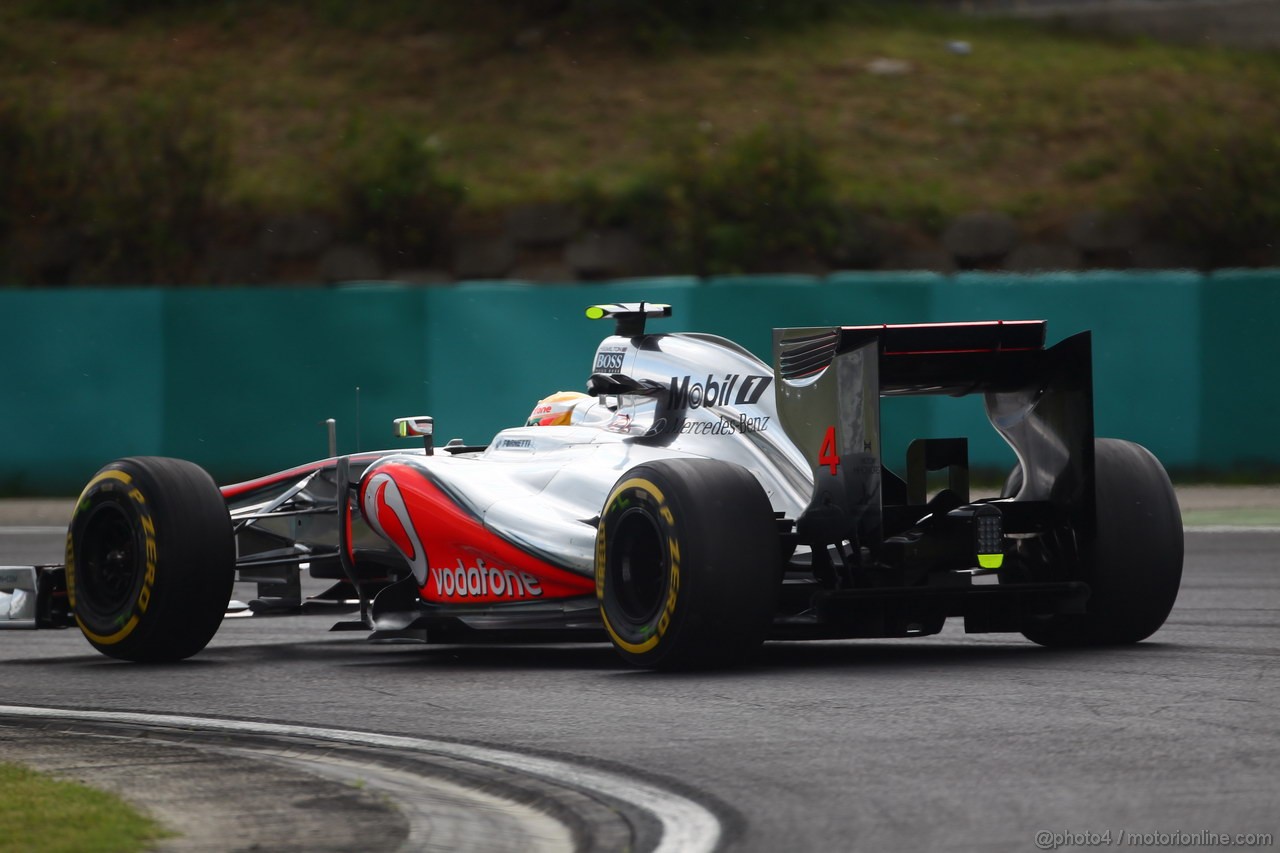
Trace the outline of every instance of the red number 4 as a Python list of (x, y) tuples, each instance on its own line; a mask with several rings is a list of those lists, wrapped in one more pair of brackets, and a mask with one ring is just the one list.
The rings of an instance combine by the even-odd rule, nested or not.
[(826, 432), (820, 448), (818, 459), (820, 465), (829, 467), (831, 475), (835, 476), (840, 462), (836, 449), (836, 439), (834, 426), (829, 426)]

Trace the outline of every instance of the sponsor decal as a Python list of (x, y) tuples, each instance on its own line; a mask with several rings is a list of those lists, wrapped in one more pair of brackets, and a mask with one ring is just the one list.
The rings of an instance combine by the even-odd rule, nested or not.
[(532, 440), (527, 438), (517, 439), (506, 438), (508, 439), (502, 439), (499, 443), (499, 449), (531, 449), (533, 445)]
[(613, 374), (621, 372), (626, 352), (625, 348), (617, 349), (603, 349), (597, 352), (594, 365), (593, 372), (600, 372)]
[[(597, 598), (601, 603), (601, 616), (606, 629), (620, 648), (635, 654), (642, 654), (656, 647), (669, 628), (679, 603), (681, 550), (675, 531), (675, 517), (661, 490), (652, 482), (643, 478), (631, 478), (614, 489), (602, 522), (602, 534), (597, 539), (595, 575)], [(656, 513), (661, 535), (665, 535), (669, 568), (666, 599), (655, 622), (652, 615), (645, 622), (638, 624), (620, 624), (622, 634), (611, 622), (605, 594), (606, 573), (609, 565), (608, 544), (611, 538), (610, 529), (619, 515), (634, 504), (648, 506), (647, 513)]]
[(718, 378), (713, 374), (708, 374), (704, 380), (695, 381), (693, 376), (672, 377), (669, 389), (667, 407), (675, 410), (694, 409), (706, 406), (748, 405), (757, 403), (772, 381), (772, 376), (751, 374), (727, 374)]
[[(417, 558), (418, 550), (413, 539), (407, 532), (410, 526), (403, 501), (393, 481), (388, 478), (377, 483), (375, 487), (375, 517), (378, 525), (385, 534), (401, 551), (408, 560), (412, 562)], [(390, 492), (391, 502), (387, 500)]]
[(763, 432), (768, 428), (770, 416), (748, 416), (741, 413), (736, 419), (702, 420), (693, 420), (683, 417), (668, 421), (663, 418), (658, 419), (649, 431), (648, 435), (676, 433), (684, 435), (732, 435)]
[[(129, 612), (119, 612), (113, 620), (116, 631), (109, 635), (101, 635), (93, 631), (77, 613), (75, 617), (84, 634), (93, 641), (105, 645), (113, 645), (126, 639), (137, 626), (149, 607), (157, 575), (158, 551), (155, 525), (146, 498), (128, 473), (117, 470), (108, 470), (97, 475), (85, 488), (81, 495), (77, 513), (92, 506), (94, 490), (104, 493), (122, 491), (134, 505), (143, 536), (144, 574), (141, 586)], [(76, 605), (75, 557), (71, 529), (67, 535), (67, 557), (65, 566), (69, 605), (74, 609)]]
[(620, 413), (615, 415), (611, 421), (607, 426), (607, 430), (621, 433), (628, 433), (631, 427), (632, 417), (630, 414)]
[(0, 587), (10, 590), (14, 589), (26, 579), (26, 573), (17, 571), (8, 572), (0, 571)]
[(431, 579), (439, 596), (454, 598), (474, 597), (479, 598), (495, 597), (517, 599), (542, 596), (543, 592), (540, 580), (530, 573), (486, 564), (483, 559), (477, 558), (475, 566), (468, 566), (458, 557), (456, 567), (430, 568)]
[(425, 551), (414, 527), (404, 498), (394, 478), (386, 471), (378, 471), (369, 481), (365, 489), (362, 508), (362, 514), (375, 530), (391, 542), (404, 556), (411, 566), (413, 574), (420, 584), (425, 582), (427, 569)]
[[(372, 530), (395, 544), (382, 524), (393, 526), (387, 517), (395, 517), (414, 556), (411, 563), (416, 586), (423, 598), (477, 604), (487, 601), (558, 598), (589, 594), (592, 582), (577, 572), (544, 562), (485, 527), (471, 508), (441, 488), (421, 466), (394, 462), (384, 463), (367, 474), (361, 485), (361, 509)], [(378, 491), (389, 510), (386, 517), (378, 513)], [(403, 555), (407, 549), (397, 543), (397, 549)]]
[(145, 568), (143, 584), (138, 596), (137, 603), (139, 611), (146, 613), (156, 578), (157, 560), (156, 531), (151, 517), (147, 509), (143, 495), (136, 487), (129, 494), (140, 506), (140, 514), (139, 519), (144, 535)]

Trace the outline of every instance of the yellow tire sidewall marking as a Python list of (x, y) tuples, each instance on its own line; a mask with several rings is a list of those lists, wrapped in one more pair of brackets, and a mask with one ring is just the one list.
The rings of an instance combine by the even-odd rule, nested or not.
[(97, 634), (87, 627), (77, 614), (76, 619), (77, 623), (86, 637), (92, 641), (101, 645), (113, 645), (120, 642), (130, 635), (137, 625), (139, 621), (137, 614), (132, 614), (122, 628), (114, 634), (106, 635)]
[[(99, 473), (86, 484), (76, 502), (75, 514), (85, 507), (91, 492), (99, 484), (108, 480), (119, 481), (126, 485), (132, 485), (132, 477), (125, 472), (117, 470), (107, 470)], [(69, 606), (74, 611), (76, 603), (75, 592), (75, 557), (71, 529), (74, 525), (74, 517), (73, 523), (68, 530), (65, 551), (65, 567)], [(81, 623), (81, 627), (88, 636), (88, 631)]]
[[(100, 645), (113, 645), (121, 642), (130, 636), (140, 622), (139, 612), (145, 614), (150, 602), (155, 581), (158, 556), (154, 523), (145, 496), (133, 483), (133, 478), (128, 473), (117, 470), (102, 471), (90, 481), (82, 492), (77, 503), (77, 513), (83, 507), (94, 489), (104, 481), (116, 481), (131, 487), (126, 494), (135, 506), (144, 535), (145, 571), (141, 588), (133, 604), (133, 611), (117, 630), (108, 634), (100, 634), (89, 628), (77, 613), (75, 619), (82, 632), (91, 641)], [(68, 534), (66, 569), (69, 604), (74, 611), (75, 605), (75, 557), (70, 530)]]
[[(631, 654), (642, 654), (656, 648), (669, 626), (677, 605), (680, 579), (679, 564), (680, 552), (678, 542), (668, 529), (667, 537), (669, 564), (669, 579), (667, 600), (656, 626), (655, 633), (643, 642), (633, 643), (621, 637), (610, 622), (604, 606), (604, 584), (607, 562), (607, 530), (603, 525), (596, 539), (596, 587), (602, 621), (609, 635), (618, 647)], [(674, 526), (675, 519), (662, 491), (651, 481), (639, 477), (628, 479), (615, 487), (606, 501), (602, 525), (617, 499), (624, 493), (633, 489), (641, 491), (654, 500), (659, 518), (670, 527)]]

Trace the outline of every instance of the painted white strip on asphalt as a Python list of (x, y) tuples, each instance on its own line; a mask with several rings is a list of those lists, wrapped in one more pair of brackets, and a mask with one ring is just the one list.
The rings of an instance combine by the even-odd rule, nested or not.
[(13, 527), (0, 527), (0, 533), (6, 534), (29, 535), (57, 535), (61, 536), (66, 534), (67, 530), (66, 526), (17, 526)]
[(1231, 534), (1236, 533), (1280, 533), (1280, 526), (1272, 525), (1197, 525), (1184, 527), (1185, 532), (1196, 533)]
[(487, 747), (473, 746), (439, 740), (297, 725), (162, 714), (78, 710), (0, 705), (0, 715), (165, 727), (248, 735), (297, 737), (362, 746), (371, 746), (444, 756), (496, 766), (610, 797), (650, 813), (661, 823), (662, 835), (654, 853), (699, 853), (714, 850), (722, 833), (719, 821), (709, 810), (687, 798), (642, 781), (623, 777), (593, 768), (576, 766), (566, 762)]

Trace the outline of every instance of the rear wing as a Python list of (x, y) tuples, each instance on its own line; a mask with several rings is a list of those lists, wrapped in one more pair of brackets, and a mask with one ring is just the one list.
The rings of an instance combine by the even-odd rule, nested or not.
[[(1091, 538), (1093, 526), (1093, 427), (1091, 335), (1085, 331), (1046, 349), (1045, 321), (993, 321), (970, 323), (819, 327), (774, 329), (774, 359), (779, 415), (786, 432), (808, 457), (814, 474), (814, 494), (795, 527), (801, 541), (816, 545), (849, 541), (876, 551), (886, 536), (886, 508), (923, 506), (928, 471), (950, 470), (949, 479), (968, 501), (967, 441), (963, 439), (916, 439), (909, 448), (905, 482), (882, 467), (880, 399), (887, 396), (940, 394), (954, 396), (984, 394), (987, 418), (1015, 452), (1024, 476), (1014, 504), (1034, 502), (1066, 517), (1076, 531)], [(1010, 506), (1014, 526), (1018, 525), (1016, 507)], [(1027, 515), (1044, 521), (1043, 511)]]

